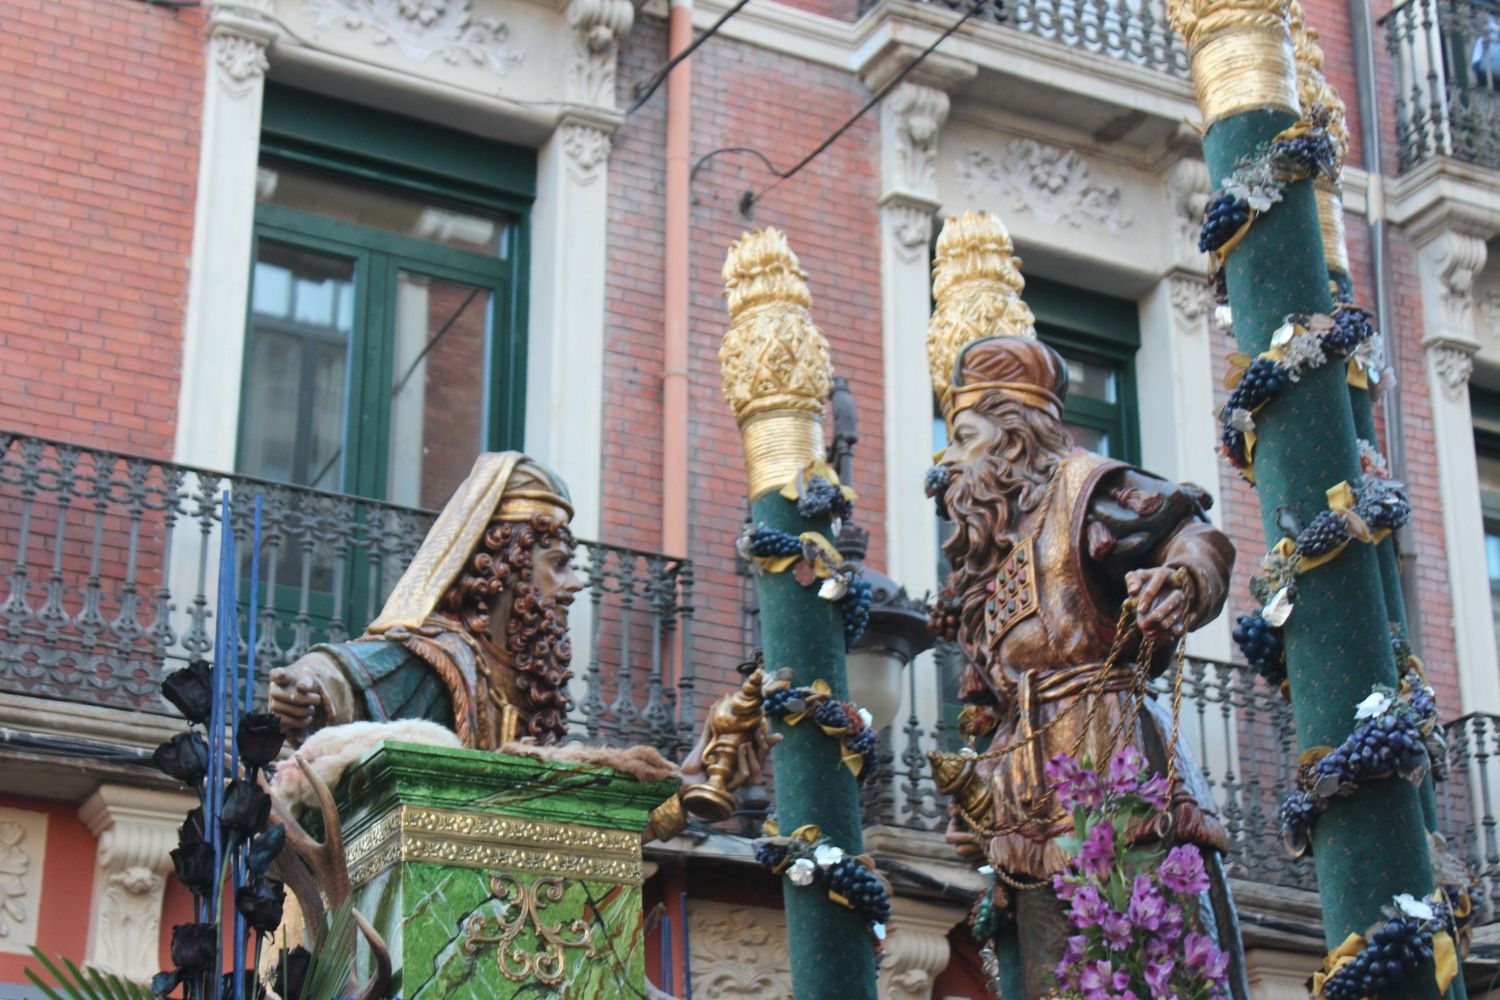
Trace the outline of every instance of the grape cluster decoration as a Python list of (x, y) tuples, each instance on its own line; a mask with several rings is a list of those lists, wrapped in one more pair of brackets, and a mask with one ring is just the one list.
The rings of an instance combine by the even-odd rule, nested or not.
[(953, 470), (950, 466), (942, 465), (933, 465), (926, 473), (924, 479), (924, 494), (935, 502), (937, 515), (944, 520), (949, 520), (945, 498), (946, 492), (953, 478)]
[(825, 537), (812, 531), (797, 535), (761, 524), (746, 525), (736, 544), (737, 551), (755, 573), (793, 571), (800, 582), (809, 585), (820, 578), (819, 596), (837, 603), (844, 620), (845, 650), (852, 648), (867, 628), (872, 600), (871, 588), (854, 563), (845, 560)]
[(1337, 747), (1315, 757), (1316, 751), (1309, 751), (1299, 778), (1300, 789), (1290, 794), (1279, 809), (1283, 843), (1294, 858), (1310, 853), (1312, 826), (1335, 798), (1352, 795), (1359, 782), (1397, 775), (1418, 784), (1428, 773), (1433, 761), (1447, 758), (1443, 734), (1437, 722), (1437, 707), (1433, 693), (1418, 673), (1407, 674), (1398, 693), (1378, 685), (1356, 709), (1356, 729)]
[[(1454, 895), (1440, 889), (1425, 900), (1409, 894), (1396, 895), (1389, 906), (1382, 907), (1383, 918), (1362, 935), (1354, 934), (1325, 958), (1323, 969), (1313, 975), (1311, 986), (1312, 1000), (1364, 1000), (1401, 987), (1403, 993), (1411, 990), (1406, 980), (1423, 965), (1433, 962), (1440, 948), (1452, 958), (1466, 930), (1464, 917), (1460, 917), (1455, 906), (1459, 903), (1468, 914), (1473, 912), (1465, 891)], [(1439, 992), (1445, 992), (1453, 970), (1437, 968), (1435, 976)]]
[(814, 518), (824, 516), (840, 521), (848, 518), (853, 513), (853, 502), (845, 489), (827, 479), (820, 476), (808, 476), (798, 497), (796, 504), (798, 513), (805, 518)]
[(1281, 629), (1270, 624), (1259, 611), (1251, 615), (1240, 615), (1232, 635), (1250, 667), (1273, 687), (1280, 687), (1286, 681), (1286, 661)]
[[(884, 939), (891, 912), (890, 890), (876, 870), (873, 859), (867, 855), (852, 856), (831, 842), (817, 826), (809, 825), (796, 829), (789, 837), (769, 836), (755, 842), (755, 858), (776, 875), (784, 874), (796, 886), (805, 888), (820, 880), (830, 900), (861, 914), (870, 922), (870, 931), (879, 949)], [(768, 833), (774, 833), (774, 823), (767, 823)]]
[(870, 713), (851, 702), (835, 699), (826, 681), (817, 680), (807, 687), (792, 687), (793, 671), (784, 667), (762, 686), (762, 707), (766, 717), (779, 720), (792, 727), (809, 718), (826, 734), (840, 739), (843, 761), (861, 783), (869, 782), (878, 772), (880, 743)]

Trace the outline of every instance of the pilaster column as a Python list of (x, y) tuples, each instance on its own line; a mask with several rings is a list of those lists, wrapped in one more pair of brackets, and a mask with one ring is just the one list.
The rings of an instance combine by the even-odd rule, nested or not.
[(1429, 234), (1420, 244), (1419, 263), (1424, 313), (1424, 347), (1439, 483), (1463, 713), (1500, 711), (1500, 663), (1492, 628), (1483, 523), (1468, 385), (1478, 344), (1472, 283), (1487, 259), (1484, 239), (1459, 230), (1446, 229)]
[(267, 49), (276, 33), (270, 20), (271, 0), (212, 0), (208, 25), (193, 244), (183, 331), (183, 357), (174, 460), (214, 468), (231, 468), (235, 454), (244, 346), (243, 318), (247, 313), (256, 182)]
[(188, 811), (198, 803), (191, 796), (119, 785), (103, 785), (80, 807), (79, 816), (98, 841), (85, 959), (86, 964), (133, 981), (147, 981), (159, 970), (160, 926), (166, 877), (173, 867), (168, 853), (176, 846), (178, 829)]
[(934, 979), (947, 967), (950, 959), (949, 930), (965, 919), (967, 911), (961, 907), (939, 904), (895, 895), (892, 899), (892, 915), (887, 927), (886, 949), (878, 984), (880, 1000), (932, 1000)]

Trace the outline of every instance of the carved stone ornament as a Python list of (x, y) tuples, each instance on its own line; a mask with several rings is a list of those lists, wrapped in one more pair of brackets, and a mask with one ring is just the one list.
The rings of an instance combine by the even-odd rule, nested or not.
[(1015, 139), (1006, 146), (1003, 156), (998, 160), (985, 152), (975, 149), (960, 155), (956, 167), (958, 177), (971, 201), (986, 193), (1001, 192), (1009, 194), (1015, 211), (1029, 211), (1039, 222), (1048, 224), (1063, 222), (1077, 229), (1103, 229), (1116, 237), (1133, 224), (1133, 219), (1121, 209), (1121, 189), (1092, 179), (1090, 166), (1077, 152), (1027, 139)]
[(950, 101), (946, 93), (936, 88), (903, 82), (894, 89), (883, 104), (888, 126), (887, 141), (892, 144), (894, 178), (890, 178), (899, 189), (921, 195), (936, 195), (936, 168), (939, 133), (949, 113)]
[[(1423, 269), (1424, 294), (1429, 300), (1429, 337), (1473, 340), (1475, 333), (1475, 313), (1474, 290), (1475, 278), (1484, 267), (1487, 256), (1487, 246), (1483, 239), (1460, 232), (1449, 230), (1440, 233), (1420, 250)], [(1435, 304), (1438, 315), (1432, 315), (1431, 308)]]
[(562, 147), (568, 159), (568, 170), (580, 184), (591, 184), (601, 175), (603, 166), (607, 163), (612, 145), (610, 135), (604, 130), (594, 125), (577, 122), (563, 124), (559, 132)]
[(573, 54), (569, 69), (569, 86), (572, 99), (593, 105), (613, 107), (614, 99), (617, 46), (634, 24), (634, 6), (627, 0), (572, 0), (567, 7), (568, 22), (573, 34)]
[(1167, 188), (1168, 202), (1172, 217), (1176, 247), (1199, 253), (1196, 248), (1200, 227), (1211, 189), (1207, 167), (1201, 159), (1186, 157), (1173, 164), (1168, 177)]
[(1180, 327), (1187, 332), (1201, 332), (1204, 326), (1203, 320), (1208, 310), (1212, 295), (1206, 283), (1198, 277), (1189, 275), (1175, 275), (1170, 279), (1169, 294), (1173, 315)]
[(520, 64), (523, 55), (509, 46), (509, 27), (497, 17), (476, 18), (471, 14), (470, 0), (306, 0), (306, 8), (314, 17), (317, 28), (339, 24), (352, 31), (368, 29), (376, 45), (394, 45), (408, 58), (421, 61), (437, 56), (450, 65), (457, 65), (466, 60), (502, 76)]
[(1473, 371), (1473, 350), (1467, 346), (1450, 343), (1438, 342), (1429, 346), (1427, 354), (1429, 364), (1437, 376), (1449, 401), (1459, 401)]
[(211, 38), (210, 43), (215, 63), (232, 90), (240, 90), (265, 74), (269, 68), (264, 41), (229, 32), (215, 32)]
[(883, 212), (891, 232), (894, 247), (899, 258), (906, 263), (913, 263), (925, 259), (931, 241), (933, 221), (933, 210), (929, 205), (901, 200), (892, 200), (883, 205)]
[(28, 947), (36, 943), (47, 835), (47, 814), (17, 809), (0, 808), (0, 952), (26, 954)]
[(784, 916), (772, 909), (696, 900), (689, 910), (690, 952), (695, 994), (725, 1000), (759, 1000), (789, 996), (792, 986), (786, 949)]

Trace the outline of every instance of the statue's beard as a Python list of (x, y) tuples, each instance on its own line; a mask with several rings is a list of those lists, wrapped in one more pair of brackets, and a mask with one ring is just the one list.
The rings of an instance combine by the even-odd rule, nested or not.
[(505, 645), (515, 672), (515, 682), (523, 704), (517, 706), (527, 719), (527, 734), (543, 743), (555, 743), (567, 734), (567, 714), (572, 706), (568, 693), (572, 652), (568, 629), (567, 611), (573, 596), (565, 594), (549, 599), (543, 597), (531, 583), (518, 583), (515, 588), (506, 629)]

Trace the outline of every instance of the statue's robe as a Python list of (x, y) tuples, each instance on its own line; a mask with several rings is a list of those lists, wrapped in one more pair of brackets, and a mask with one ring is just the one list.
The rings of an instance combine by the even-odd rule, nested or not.
[[(1040, 731), (1029, 745), (979, 764), (991, 787), (994, 808), (990, 860), (1013, 874), (1045, 879), (1065, 868), (1069, 858), (1054, 839), (1071, 831), (1071, 819), (1049, 794), (1043, 764), (1057, 754), (1087, 756), (1101, 769), (1117, 747), (1133, 741), (1156, 771), (1165, 773), (1167, 734), (1148, 711), (1142, 711), (1132, 732), (1121, 731), (1138, 644), (1127, 645), (1092, 708), (1083, 694), (1109, 655), (1126, 592), (1123, 578), (1130, 570), (1164, 566), (1186, 571), (1189, 628), (1216, 617), (1225, 601), (1234, 554), (1228, 539), (1209, 524), (1203, 510), (1208, 497), (1194, 487), (1174, 484), (1127, 465), (1075, 448), (1062, 461), (1046, 501), (1017, 520), (1007, 532), (1013, 547), (996, 576), (982, 637), (963, 636), (970, 662), (960, 694), (966, 701), (993, 705), (1001, 723), (991, 746), (1004, 747)], [(1228, 836), (1209, 802), (1196, 801), (1179, 780), (1172, 791), (1173, 839), (1226, 849)], [(1152, 660), (1153, 675), (1170, 666), (1171, 649), (1161, 647)]]
[(351, 704), (330, 706), (335, 718), (365, 718), (374, 721), (420, 718), (451, 728), (467, 747), (492, 750), (525, 734), (507, 655), (487, 636), (476, 636), (450, 615), (434, 614), (417, 631), (397, 626), (378, 634), (367, 634), (351, 642), (316, 645), (312, 651), (326, 655), (336, 663), (348, 685), (348, 697), (359, 702), (362, 713)]

